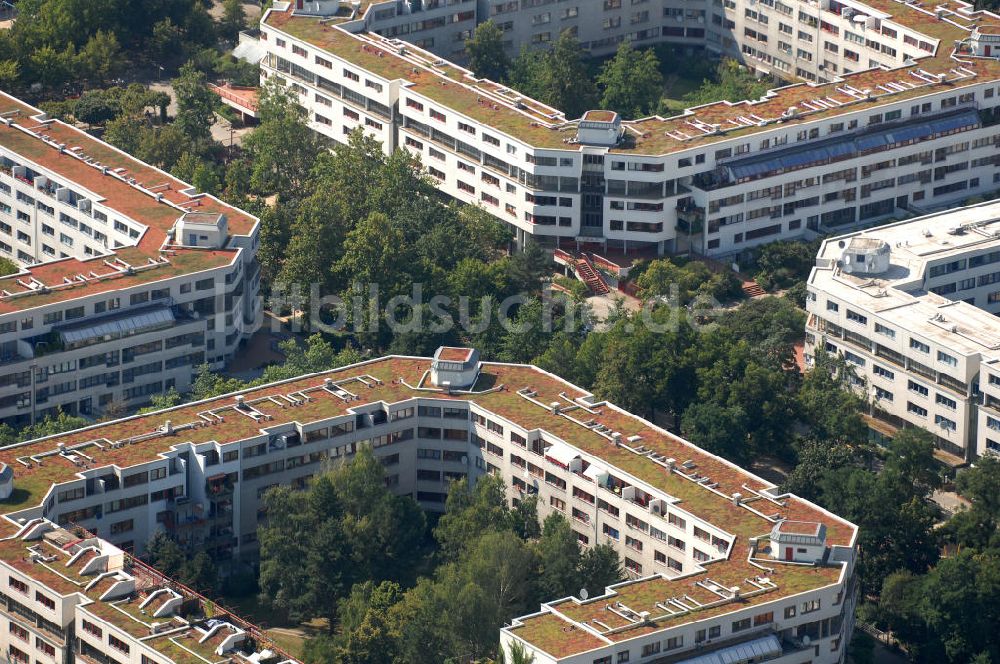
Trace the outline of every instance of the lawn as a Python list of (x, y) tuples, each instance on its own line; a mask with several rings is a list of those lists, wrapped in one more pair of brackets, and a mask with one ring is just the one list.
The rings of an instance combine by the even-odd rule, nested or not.
[(675, 72), (673, 73), (664, 75), (664, 95), (663, 102), (666, 108), (673, 112), (681, 112), (689, 105), (681, 100), (687, 95), (700, 87), (704, 79), (700, 76), (696, 78), (682, 72)]

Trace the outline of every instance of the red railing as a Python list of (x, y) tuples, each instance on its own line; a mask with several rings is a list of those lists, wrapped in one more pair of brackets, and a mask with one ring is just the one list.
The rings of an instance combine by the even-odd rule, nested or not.
[[(210, 89), (217, 95), (242, 107), (255, 112), (258, 110), (257, 89), (252, 87), (222, 86), (209, 84)], [(240, 90), (246, 94), (239, 94)]]
[[(127, 570), (130, 574), (138, 580), (145, 579), (155, 586), (167, 587), (176, 591), (183, 595), (196, 598), (203, 604), (210, 604), (216, 608), (219, 614), (224, 615), (227, 620), (244, 631), (259, 644), (264, 642), (268, 649), (279, 654), (282, 658), (298, 662), (300, 660), (276, 645), (273, 639), (269, 637), (263, 629), (243, 618), (216, 600), (210, 599), (193, 589), (175, 580), (128, 552), (123, 552)], [(97, 537), (91, 530), (71, 521), (71, 526), (89, 537)]]

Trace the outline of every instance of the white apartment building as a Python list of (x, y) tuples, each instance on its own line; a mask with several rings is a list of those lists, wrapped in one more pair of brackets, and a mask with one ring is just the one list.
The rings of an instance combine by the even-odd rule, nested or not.
[(86, 415), (96, 414), (114, 404), (131, 407), (173, 387), (183, 391), (190, 383), (194, 367), (205, 362), (219, 369), (258, 326), (259, 309), (258, 220), (112, 147), (9, 96), (0, 94), (0, 253), (22, 267), (18, 273), (0, 278), (0, 421), (17, 426), (30, 423), (57, 411)]
[(217, 662), (221, 664), (295, 664), (292, 660), (269, 644), (260, 631), (240, 619), (223, 612), (202, 597), (141, 564), (110, 543), (78, 529), (61, 528), (43, 519), (34, 519), (18, 525), (5, 519), (2, 525), (0, 576), (4, 585), (0, 597), (0, 639), (4, 663), (17, 664), (83, 663), (88, 664), (186, 664), (196, 662)]
[(812, 363), (819, 348), (842, 355), (853, 367), (855, 386), (871, 401), (871, 416), (892, 427), (917, 425), (934, 433), (939, 448), (955, 463), (962, 463), (988, 453), (1000, 453), (1000, 319), (1000, 203), (983, 203), (830, 239), (823, 243), (808, 283), (805, 360)]
[[(568, 248), (597, 245), (612, 250), (693, 251), (708, 255), (731, 255), (775, 239), (806, 237), (948, 206), (1000, 188), (997, 153), (1000, 70), (992, 41), (1000, 30), (1000, 18), (957, 0), (931, 9), (892, 0), (798, 2), (793, 6), (776, 0), (719, 1), (700, 9), (663, 6), (656, 41), (692, 40), (762, 71), (804, 81), (771, 90), (759, 100), (715, 103), (689, 109), (678, 116), (623, 120), (610, 111), (592, 110), (578, 120), (449, 62), (469, 19), (457, 20), (447, 46), (382, 28), (372, 8), (352, 7), (350, 20), (337, 2), (308, 3), (305, 10), (279, 1), (261, 20), (262, 79), (276, 78), (296, 92), (314, 130), (339, 142), (357, 127), (381, 141), (388, 152), (403, 147), (419, 157), (440, 190), (461, 201), (482, 206), (515, 227), (519, 242), (529, 237)], [(535, 21), (535, 10), (508, 3), (479, 8), (476, 21), (511, 15), (514, 22)], [(657, 15), (660, 9), (654, 2), (629, 5), (607, 0), (604, 11)], [(603, 15), (600, 3), (583, 9), (540, 4), (542, 16), (575, 9), (588, 16)], [(645, 44), (624, 27), (607, 30), (615, 44), (625, 38)], [(520, 28), (514, 28), (515, 45), (528, 42)], [(461, 6), (433, 9), (462, 15)]]
[(583, 546), (610, 542), (621, 555), (630, 580), (597, 598), (557, 599), (502, 631), (502, 643), (521, 642), (542, 662), (658, 661), (665, 656), (759, 649), (780, 664), (841, 662), (853, 627), (857, 527), (800, 498), (780, 493), (773, 485), (533, 366), (483, 363), (474, 349), (440, 348), (433, 358), (387, 357), (1, 449), (0, 495), (7, 491), (6, 516), (19, 524), (41, 518), (65, 527), (79, 525), (123, 551), (138, 551), (155, 532), (168, 531), (183, 544), (219, 557), (255, 558), (263, 492), (275, 484), (303, 487), (326, 461), (350, 458), (361, 445), (369, 445), (385, 467), (387, 485), (431, 510), (443, 510), (450, 481), (501, 475), (512, 503), (537, 495), (539, 515), (564, 513)]

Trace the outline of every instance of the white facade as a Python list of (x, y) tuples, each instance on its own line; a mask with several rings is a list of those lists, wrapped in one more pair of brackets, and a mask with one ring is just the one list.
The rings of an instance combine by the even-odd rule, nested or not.
[[(752, 640), (775, 636), (781, 657), (814, 653), (812, 662), (842, 662), (853, 621), (856, 527), (804, 500), (779, 493), (773, 485), (553, 376), (530, 366), (481, 363), (473, 349), (441, 348), (434, 358), (390, 357), (27, 443), (0, 451), (3, 462), (14, 468), (13, 487), (31, 491), (9, 518), (81, 525), (123, 550), (139, 550), (151, 536), (162, 529), (193, 550), (209, 551), (217, 560), (232, 556), (253, 560), (264, 491), (275, 485), (303, 487), (327, 462), (349, 458), (363, 445), (369, 445), (384, 466), (388, 486), (431, 510), (442, 511), (451, 481), (467, 479), (471, 484), (487, 472), (502, 477), (512, 503), (536, 495), (540, 518), (556, 511), (566, 516), (583, 547), (609, 542), (619, 553), (631, 581), (607, 592), (627, 604), (635, 589), (662, 585), (665, 596), (682, 598), (674, 610), (632, 606), (660, 626), (655, 630), (639, 629), (643, 622), (626, 617), (621, 629), (635, 629), (635, 638), (620, 641), (591, 626), (595, 653), (585, 648), (550, 659), (547, 643), (531, 633), (536, 621), (556, 620), (569, 630), (586, 628), (559, 608), (566, 601), (578, 602), (581, 612), (601, 607), (600, 600), (559, 600), (546, 604), (538, 616), (524, 616), (502, 634), (502, 641), (522, 640), (542, 662), (591, 662), (628, 648), (637, 662), (643, 650), (668, 641), (677, 652), (744, 646)], [(44, 495), (27, 482), (40, 461), (59, 475)], [(813, 534), (789, 553), (783, 547), (785, 532)], [(731, 604), (731, 611), (699, 613), (704, 609)]]
[[(565, 8), (542, 4), (530, 10), (503, 3), (480, 6), (476, 19), (511, 23), (512, 45), (547, 42), (518, 28), (525, 20), (553, 33), (576, 24), (584, 47), (598, 52), (625, 39), (697, 43), (788, 79), (810, 81), (773, 90), (759, 101), (707, 104), (675, 117), (611, 122), (595, 133), (593, 118), (610, 113), (594, 110), (578, 121), (441, 59), (454, 56), (462, 41), (453, 36), (447, 47), (381, 28), (373, 5), (363, 20), (322, 19), (279, 2), (262, 20), (262, 78), (278, 78), (297, 92), (314, 129), (337, 142), (358, 126), (383, 143), (387, 152), (402, 147), (418, 156), (443, 193), (480, 206), (516, 227), (519, 241), (528, 236), (550, 243), (697, 252), (709, 255), (733, 254), (762, 243), (873, 223), (947, 205), (1000, 188), (997, 157), (1000, 65), (975, 44), (992, 38), (990, 26), (998, 17), (966, 8), (931, 10), (896, 2), (880, 9), (849, 0), (789, 5), (775, 0), (720, 3), (701, 9), (609, 2), (593, 7)], [(602, 21), (555, 20), (554, 15), (573, 8)], [(581, 32), (607, 22), (606, 38), (587, 39)], [(956, 39), (973, 45), (953, 51)]]
[[(1000, 404), (996, 366), (1000, 347), (1000, 273), (996, 265), (1000, 258), (1000, 203), (985, 203), (827, 240), (821, 248), (808, 284), (806, 359), (811, 363), (819, 347), (841, 355), (854, 367), (856, 385), (871, 401), (871, 415), (893, 426), (918, 425), (934, 433), (939, 447), (958, 461), (969, 461), (986, 452), (1000, 452)], [(874, 259), (880, 264), (868, 268)]]
[(16, 527), (5, 520), (0, 547), (6, 556), (0, 563), (0, 573), (6, 579), (0, 601), (0, 644), (7, 662), (15, 664), (78, 662), (115, 664), (182, 664), (199, 661), (211, 661), (223, 664), (249, 664), (265, 661), (286, 664), (294, 662), (266, 649), (267, 643), (257, 643), (258, 652), (251, 648), (245, 623), (231, 620), (229, 615), (213, 613), (209, 602), (130, 558), (114, 545), (76, 530), (67, 530), (39, 518)]
[(52, 119), (10, 97), (2, 97), (5, 121), (0, 127), (0, 253), (21, 266), (23, 271), (0, 279), (0, 421), (15, 425), (27, 424), (60, 410), (71, 414), (96, 415), (113, 404), (131, 407), (173, 387), (183, 391), (190, 383), (194, 367), (205, 362), (220, 369), (258, 326), (259, 267), (256, 257), (259, 229), (257, 220), (69, 126)]

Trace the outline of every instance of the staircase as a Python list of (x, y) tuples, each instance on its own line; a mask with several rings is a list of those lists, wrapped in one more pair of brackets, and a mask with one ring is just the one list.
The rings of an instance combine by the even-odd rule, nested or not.
[(766, 294), (765, 290), (755, 281), (744, 281), (741, 287), (745, 295), (749, 298), (759, 297)]
[(603, 295), (609, 293), (610, 289), (585, 253), (582, 253), (580, 258), (575, 259), (573, 263), (573, 267), (577, 275), (590, 289), (594, 293), (598, 295)]

